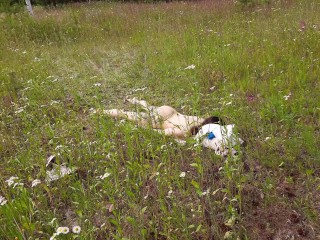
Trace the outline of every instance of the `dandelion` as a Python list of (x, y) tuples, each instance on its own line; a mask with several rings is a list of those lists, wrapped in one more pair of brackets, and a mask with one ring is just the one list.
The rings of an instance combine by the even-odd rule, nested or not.
[(195, 69), (195, 65), (193, 64), (188, 66), (184, 69), (186, 70), (193, 69)]
[(41, 180), (37, 179), (36, 179), (32, 181), (32, 183), (31, 187), (34, 187), (40, 184), (41, 182)]
[(81, 231), (81, 227), (79, 226), (75, 226), (72, 228), (72, 232), (76, 234), (79, 234)]
[(2, 206), (6, 204), (7, 202), (6, 198), (1, 196), (0, 197), (0, 206)]
[(180, 178), (184, 178), (186, 176), (186, 172), (181, 172), (179, 176)]

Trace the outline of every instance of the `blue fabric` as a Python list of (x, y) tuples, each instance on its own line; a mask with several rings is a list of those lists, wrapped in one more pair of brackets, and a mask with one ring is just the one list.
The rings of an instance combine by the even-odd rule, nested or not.
[(210, 141), (211, 140), (216, 137), (215, 136), (213, 133), (213, 132), (210, 132), (207, 137)]

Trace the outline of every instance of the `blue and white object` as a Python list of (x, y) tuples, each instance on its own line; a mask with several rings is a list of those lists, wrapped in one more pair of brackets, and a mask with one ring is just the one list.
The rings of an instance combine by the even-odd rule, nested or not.
[(207, 124), (203, 126), (202, 126), (199, 131), (194, 137), (197, 141), (201, 142), (204, 147), (210, 148), (214, 150), (216, 154), (225, 156), (231, 151), (234, 155), (237, 151), (232, 148), (238, 144), (242, 144), (243, 140), (238, 137), (234, 132), (234, 125), (228, 125), (222, 126), (218, 124)]

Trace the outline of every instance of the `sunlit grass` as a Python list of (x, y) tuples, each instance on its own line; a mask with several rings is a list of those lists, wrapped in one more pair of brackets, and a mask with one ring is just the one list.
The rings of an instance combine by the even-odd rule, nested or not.
[[(118, 4), (96, 3), (66, 6), (58, 9), (35, 8), (35, 20), (23, 13), (1, 15), (0, 54), (0, 176), (0, 194), (2, 201), (0, 208), (0, 239), (50, 238), (62, 227), (68, 227), (69, 233), (55, 238), (102, 239), (224, 239), (256, 239), (285, 238), (282, 232), (292, 233), (297, 238), (315, 239), (319, 234), (319, 127), (320, 23), (319, 12), (320, 4), (315, 1), (278, 1), (248, 9), (229, 1), (205, 1), (201, 2), (159, 4)], [(186, 146), (180, 146), (173, 139), (158, 134), (149, 129), (141, 129), (128, 122), (118, 122), (103, 116), (90, 114), (93, 108), (131, 108), (122, 101), (127, 96), (136, 96), (156, 105), (169, 104), (184, 113), (204, 116), (219, 115), (229, 123), (235, 123), (241, 136), (247, 143), (239, 157), (223, 159), (189, 141)], [(49, 184), (45, 183), (46, 173), (46, 159), (53, 154), (57, 161), (77, 168), (77, 172)], [(5, 181), (12, 176), (17, 176), (19, 184), (14, 188)], [(37, 186), (31, 187), (35, 179), (42, 180)], [(78, 225), (82, 231), (74, 233), (72, 229)]]

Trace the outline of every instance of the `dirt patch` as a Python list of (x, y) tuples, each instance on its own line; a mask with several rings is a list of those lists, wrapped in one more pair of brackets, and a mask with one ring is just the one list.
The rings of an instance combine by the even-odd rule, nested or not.
[[(244, 197), (243, 207), (243, 211), (245, 215), (243, 219), (244, 223), (249, 239), (270, 240), (280, 240), (286, 239), (290, 240), (305, 239), (315, 239), (315, 233), (313, 228), (309, 225), (307, 220), (299, 210), (296, 210), (281, 202), (269, 203), (267, 207), (263, 200), (263, 195), (262, 190), (254, 186), (247, 185), (242, 192)], [(281, 193), (287, 195), (288, 198), (295, 196), (293, 188), (286, 185), (279, 187)]]

